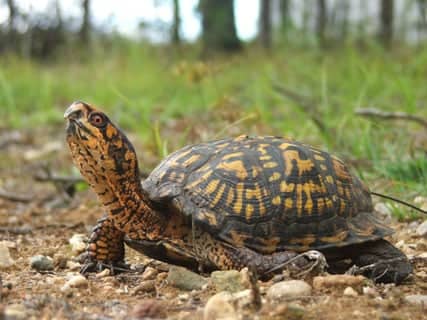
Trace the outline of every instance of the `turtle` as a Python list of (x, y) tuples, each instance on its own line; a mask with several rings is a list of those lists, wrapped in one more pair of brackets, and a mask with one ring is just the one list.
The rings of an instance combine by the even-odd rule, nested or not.
[(413, 270), (405, 254), (383, 238), (394, 232), (375, 215), (370, 191), (337, 156), (292, 139), (273, 136), (241, 136), (189, 145), (170, 154), (141, 182), (135, 149), (121, 129), (99, 108), (78, 100), (70, 105), (63, 116), (67, 121), (66, 138), (74, 163), (95, 193), (107, 214), (95, 226), (89, 239), (82, 271), (86, 273), (108, 266), (120, 268), (125, 265), (125, 244), (151, 258), (197, 270), (222, 270), (250, 268), (260, 276), (267, 276), (293, 259), (300, 258), (306, 261), (311, 257), (307, 252), (321, 252), (332, 266), (336, 261), (345, 260), (364, 270), (367, 276), (378, 282), (402, 282)]

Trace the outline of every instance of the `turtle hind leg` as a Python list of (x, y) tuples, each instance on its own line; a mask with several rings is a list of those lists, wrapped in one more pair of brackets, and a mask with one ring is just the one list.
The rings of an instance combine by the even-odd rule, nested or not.
[(352, 245), (347, 247), (339, 248), (344, 257), (347, 255), (355, 265), (351, 273), (362, 274), (378, 283), (394, 283), (398, 284), (405, 280), (413, 270), (412, 266), (405, 254), (383, 238), (379, 240)]
[[(270, 278), (276, 273), (280, 272), (291, 263), (293, 267), (296, 267), (302, 270), (306, 270), (308, 266), (313, 265), (313, 259), (316, 259), (317, 255), (310, 254), (311, 250), (305, 254), (301, 254), (291, 251), (284, 251), (267, 254), (262, 254), (243, 246), (237, 247), (212, 237), (205, 234), (195, 244), (195, 249), (198, 259), (202, 264), (213, 265), (217, 268), (223, 270), (227, 270), (234, 269), (238, 270), (247, 267), (261, 278), (266, 279)], [(324, 256), (319, 253), (322, 257)]]

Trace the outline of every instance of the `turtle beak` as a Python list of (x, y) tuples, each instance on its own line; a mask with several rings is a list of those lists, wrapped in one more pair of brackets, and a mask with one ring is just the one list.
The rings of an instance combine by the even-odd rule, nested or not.
[(86, 103), (79, 101), (75, 102), (73, 102), (67, 109), (64, 114), (64, 119), (66, 119), (70, 121), (75, 121), (80, 119), (85, 113), (86, 110), (87, 112), (89, 107)]

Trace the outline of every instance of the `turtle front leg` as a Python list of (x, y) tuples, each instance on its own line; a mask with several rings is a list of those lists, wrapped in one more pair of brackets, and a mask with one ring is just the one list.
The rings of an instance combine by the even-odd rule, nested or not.
[(129, 270), (129, 266), (124, 261), (125, 252), (123, 239), (125, 234), (114, 227), (112, 220), (107, 217), (104, 217), (97, 221), (97, 225), (93, 229), (88, 244), (84, 258), (83, 265), (80, 272), (83, 274), (90, 272), (96, 272), (108, 268), (114, 273), (125, 271)]

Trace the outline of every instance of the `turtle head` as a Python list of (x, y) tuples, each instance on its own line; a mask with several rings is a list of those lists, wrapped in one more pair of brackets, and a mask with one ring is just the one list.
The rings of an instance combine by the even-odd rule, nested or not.
[(136, 154), (131, 143), (118, 127), (110, 121), (106, 114), (94, 107), (86, 103), (78, 101), (72, 104), (65, 112), (64, 117), (68, 121), (67, 132), (67, 140), (72, 156), (74, 163), (105, 205), (115, 199), (119, 199), (121, 195), (132, 193), (137, 196), (141, 191), (138, 166)]

